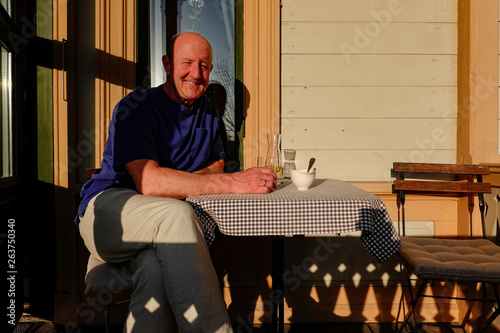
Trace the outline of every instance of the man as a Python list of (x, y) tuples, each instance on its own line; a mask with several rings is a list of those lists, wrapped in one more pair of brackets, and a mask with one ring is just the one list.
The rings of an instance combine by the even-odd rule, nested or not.
[(213, 67), (211, 46), (203, 37), (190, 31), (173, 37), (167, 55), (162, 58), (167, 80), (162, 86), (132, 93), (120, 101), (115, 108), (103, 157), (101, 173), (85, 184), (82, 190), (82, 200), (77, 221), (81, 235), (92, 256), (106, 262), (129, 262), (133, 271), (134, 289), (124, 331), (129, 332), (169, 332), (178, 330), (182, 332), (232, 332), (231, 327), (205, 240), (203, 227), (189, 204), (179, 199), (196, 194), (231, 193), (267, 193), (276, 187), (276, 175), (272, 170), (264, 168), (252, 168), (238, 173), (222, 174), (224, 154), (219, 134), (217, 114), (206, 97), (201, 98), (209, 83), (209, 75)]

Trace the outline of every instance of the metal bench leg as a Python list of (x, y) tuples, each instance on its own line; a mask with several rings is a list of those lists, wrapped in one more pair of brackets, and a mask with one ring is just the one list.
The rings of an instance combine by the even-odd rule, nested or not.
[(494, 312), (490, 315), (486, 321), (479, 329), (479, 333), (481, 333), (485, 331), (489, 326), (500, 314), (500, 298), (497, 286), (496, 284), (492, 284), (493, 289), (494, 291), (497, 304), (496, 303), (497, 307)]
[(409, 307), (409, 311), (406, 315), (398, 331), (401, 332), (408, 323), (408, 320), (411, 318), (413, 329), (414, 332), (417, 332), (416, 323), (416, 314), (415, 316), (416, 308), (417, 304), (423, 293), (427, 284), (428, 280), (423, 279), (415, 296), (414, 298), (413, 295), (410, 276), (409, 275), (407, 276), (408, 282), (408, 287), (410, 295), (410, 300), (411, 302)]

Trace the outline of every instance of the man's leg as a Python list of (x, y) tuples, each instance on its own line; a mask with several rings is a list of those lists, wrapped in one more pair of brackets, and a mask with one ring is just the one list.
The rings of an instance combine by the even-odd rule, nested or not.
[(133, 291), (129, 308), (129, 314), (124, 329), (124, 333), (163, 332), (177, 332), (177, 327), (173, 313), (165, 294), (161, 270), (156, 253), (154, 249), (149, 249), (140, 252), (136, 257), (130, 260), (129, 265), (133, 272), (134, 291)]
[(129, 260), (144, 249), (153, 248), (156, 252), (162, 274), (162, 278), (166, 294), (175, 316), (180, 332), (232, 332), (216, 275), (204, 237), (203, 227), (189, 204), (179, 200), (141, 195), (131, 190), (110, 189), (105, 191), (90, 202), (80, 227), (82, 236), (91, 253), (107, 262), (117, 262)]

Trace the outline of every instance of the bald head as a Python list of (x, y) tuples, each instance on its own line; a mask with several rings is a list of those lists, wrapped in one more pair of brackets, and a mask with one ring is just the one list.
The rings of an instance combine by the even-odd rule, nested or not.
[(186, 106), (191, 106), (194, 101), (203, 95), (209, 83), (209, 75), (213, 67), (212, 62), (212, 50), (210, 45), (206, 39), (197, 33), (191, 32), (187, 32), (176, 35), (172, 38), (169, 49), (168, 54), (162, 58), (165, 71), (167, 74), (167, 80), (164, 85), (164, 89), (171, 99)]
[(210, 54), (212, 54), (212, 49), (210, 43), (201, 35), (197, 33), (193, 32), (184, 32), (175, 35), (172, 37), (169, 43), (167, 51), (167, 56), (171, 59), (173, 59), (174, 50), (176, 42), (178, 39), (189, 38), (193, 38), (198, 39), (202, 42), (206, 43), (210, 50)]

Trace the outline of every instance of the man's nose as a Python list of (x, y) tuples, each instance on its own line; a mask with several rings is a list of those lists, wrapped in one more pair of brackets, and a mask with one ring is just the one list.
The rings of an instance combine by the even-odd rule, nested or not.
[(192, 77), (197, 79), (202, 77), (201, 72), (202, 74), (202, 70), (199, 64), (194, 64), (191, 68), (190, 74)]

